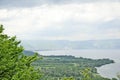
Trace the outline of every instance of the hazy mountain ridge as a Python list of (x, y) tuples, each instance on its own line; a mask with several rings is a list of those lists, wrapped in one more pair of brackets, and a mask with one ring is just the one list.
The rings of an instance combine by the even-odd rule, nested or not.
[(23, 40), (21, 44), (25, 47), (26, 50), (54, 50), (69, 49), (120, 49), (120, 39), (112, 39), (110, 40), (93, 40), (79, 41), (75, 41), (61, 40)]

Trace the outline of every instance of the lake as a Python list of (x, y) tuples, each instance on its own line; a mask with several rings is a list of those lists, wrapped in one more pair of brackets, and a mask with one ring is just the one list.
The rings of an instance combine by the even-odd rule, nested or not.
[(111, 59), (115, 61), (115, 63), (102, 66), (102, 67), (97, 68), (98, 72), (98, 73), (104, 77), (112, 78), (117, 76), (116, 75), (119, 71), (120, 73), (120, 50), (56, 50), (54, 51), (38, 51), (39, 54), (44, 55), (72, 55), (78, 57), (90, 58), (95, 59), (100, 59), (107, 58)]

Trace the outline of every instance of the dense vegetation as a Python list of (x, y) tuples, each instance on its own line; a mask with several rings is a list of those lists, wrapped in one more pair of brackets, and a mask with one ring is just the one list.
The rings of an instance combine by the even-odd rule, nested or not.
[(18, 41), (17, 42), (16, 37), (11, 37), (3, 33), (4, 27), (3, 29), (3, 25), (0, 25), (0, 80), (39, 80), (40, 76), (39, 71), (34, 68), (31, 64), (33, 62), (37, 59), (37, 55), (30, 56), (26, 56), (23, 54), (23, 50), (24, 50), (22, 46), (18, 45), (20, 44), (20, 41)]
[[(42, 73), (44, 73), (43, 78), (42, 76), (42, 80), (65, 80), (63, 79), (67, 80), (65, 79), (70, 78), (70, 80), (75, 80), (73, 79), (78, 80), (109, 80), (111, 79), (104, 78), (100, 76), (97, 72), (96, 68), (94, 67), (99, 67), (106, 64), (112, 63), (114, 62), (113, 60), (105, 59), (91, 59), (79, 57), (69, 56), (43, 56), (43, 59), (42, 60), (38, 60), (32, 64), (37, 68), (41, 68)], [(86, 79), (87, 78), (89, 79)]]

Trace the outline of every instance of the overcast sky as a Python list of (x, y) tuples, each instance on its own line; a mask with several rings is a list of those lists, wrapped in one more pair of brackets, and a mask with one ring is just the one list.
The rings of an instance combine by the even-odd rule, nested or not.
[(87, 40), (115, 39), (120, 39), (120, 0), (0, 0), (0, 24), (3, 24), (5, 28), (5, 33), (7, 33), (10, 35), (16, 35), (19, 39), (24, 40), (72, 40)]

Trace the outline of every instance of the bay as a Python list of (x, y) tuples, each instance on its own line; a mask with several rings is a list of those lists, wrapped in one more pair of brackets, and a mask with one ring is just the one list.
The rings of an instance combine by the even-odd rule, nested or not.
[(104, 77), (111, 78), (116, 77), (116, 75), (119, 71), (120, 73), (120, 50), (95, 50), (87, 49), (89, 50), (84, 49), (86, 50), (57, 50), (53, 51), (55, 50), (51, 51), (38, 51), (39, 54), (44, 55), (70, 55), (78, 57), (81, 57), (95, 59), (100, 59), (107, 58), (111, 59), (115, 61), (116, 62), (112, 64), (108, 64), (101, 67), (97, 68), (99, 74), (103, 76)]

